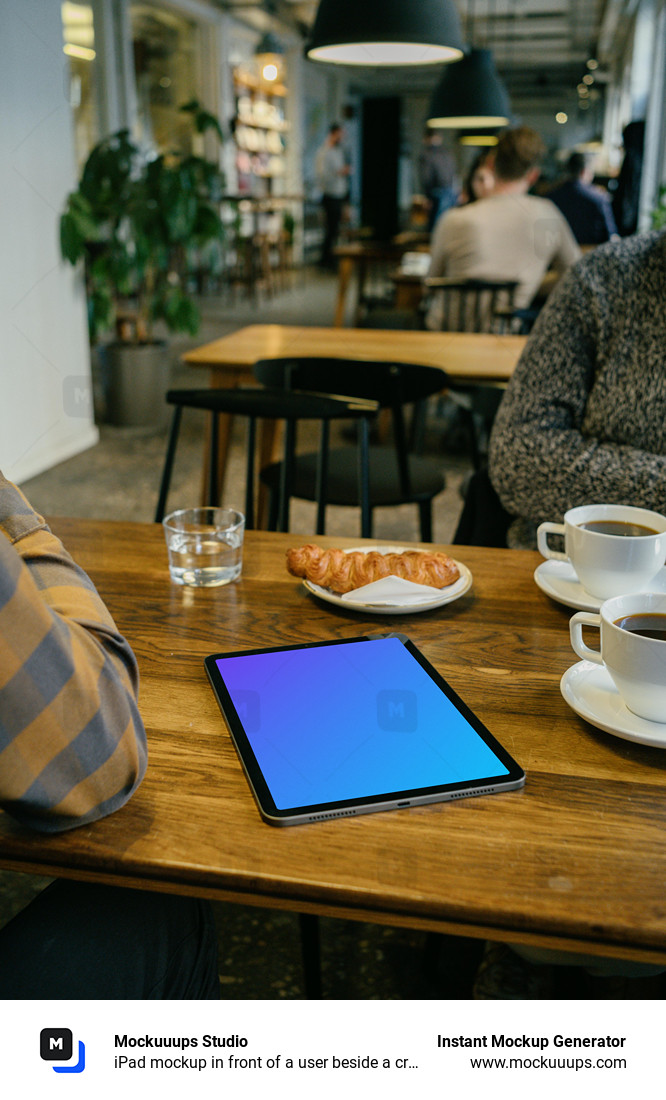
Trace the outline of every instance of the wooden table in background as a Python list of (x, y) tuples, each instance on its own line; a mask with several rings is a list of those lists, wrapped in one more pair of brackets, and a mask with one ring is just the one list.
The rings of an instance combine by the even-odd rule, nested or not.
[[(224, 388), (253, 384), (252, 366), (258, 359), (288, 357), (337, 357), (412, 363), (440, 367), (453, 381), (468, 383), (506, 382), (511, 376), (526, 342), (526, 337), (513, 335), (365, 329), (259, 324), (245, 327), (186, 353), (182, 359), (188, 365), (209, 370), (210, 385)], [(232, 423), (231, 417), (221, 414), (219, 428), (219, 457), (218, 483), (223, 489)], [(262, 427), (258, 469), (276, 457), (276, 424), (268, 420)], [(206, 502), (208, 459), (208, 436), (203, 461), (202, 503)]]
[(526, 342), (525, 336), (481, 333), (367, 329), (259, 324), (245, 327), (186, 353), (182, 358), (187, 365), (209, 369), (211, 385), (224, 386), (245, 385), (252, 381), (252, 365), (263, 358), (323, 356), (414, 363), (439, 367), (455, 382), (473, 383), (504, 382), (509, 380)]
[[(0, 865), (6, 868), (360, 920), (656, 962), (666, 962), (666, 758), (664, 752), (613, 738), (578, 719), (562, 699), (558, 680), (575, 659), (568, 640), (568, 610), (550, 601), (533, 583), (536, 553), (457, 547), (454, 553), (471, 568), (475, 583), (469, 595), (439, 609), (410, 616), (374, 617), (319, 602), (285, 571), (284, 552), (298, 537), (260, 532), (247, 533), (243, 576), (238, 584), (214, 590), (182, 588), (170, 584), (162, 532), (158, 525), (58, 519), (51, 525), (93, 579), (137, 654), (141, 673), (140, 705), (149, 737), (149, 766), (145, 780), (129, 804), (109, 818), (61, 835), (33, 835), (0, 812)], [(338, 638), (396, 629), (408, 634), (528, 773), (524, 790), (282, 829), (262, 823), (204, 672), (203, 657), (210, 652)], [(324, 545), (358, 543), (327, 538)]]
[(340, 327), (344, 325), (349, 291), (355, 284), (356, 302), (354, 314), (354, 324), (359, 322), (359, 308), (367, 275), (373, 266), (380, 266), (388, 271), (397, 268), (403, 255), (408, 251), (429, 251), (429, 243), (413, 243), (406, 239), (390, 242), (367, 242), (359, 241), (337, 246), (334, 250), (338, 263), (338, 285), (333, 325)]

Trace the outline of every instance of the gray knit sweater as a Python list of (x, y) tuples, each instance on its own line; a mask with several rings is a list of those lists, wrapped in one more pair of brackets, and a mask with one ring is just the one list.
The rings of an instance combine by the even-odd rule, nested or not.
[(587, 503), (626, 503), (666, 512), (666, 231), (630, 237), (594, 249), (563, 277), (536, 324), (497, 414), (489, 451), (490, 477), (506, 509), (523, 520), (514, 525), (510, 545), (531, 544), (535, 525), (546, 519), (559, 521), (568, 508)]

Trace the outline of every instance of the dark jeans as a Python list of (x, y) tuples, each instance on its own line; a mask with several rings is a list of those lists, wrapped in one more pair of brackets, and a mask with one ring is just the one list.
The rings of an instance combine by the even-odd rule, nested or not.
[(59, 880), (48, 887), (0, 931), (0, 999), (218, 999), (217, 937), (210, 903), (194, 898)]
[(325, 217), (325, 233), (322, 247), (321, 264), (327, 266), (332, 266), (334, 260), (332, 251), (337, 241), (345, 200), (324, 194), (321, 201)]
[(453, 540), (454, 545), (464, 545), (507, 548), (507, 533), (513, 518), (503, 507), (492, 484), (486, 467), (482, 467), (471, 475), (466, 488), (464, 505)]

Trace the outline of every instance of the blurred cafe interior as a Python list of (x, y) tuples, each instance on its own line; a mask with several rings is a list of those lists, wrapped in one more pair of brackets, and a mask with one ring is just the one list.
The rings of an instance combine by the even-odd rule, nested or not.
[[(494, 199), (470, 194), (472, 172), (511, 129), (530, 128), (543, 148), (529, 193), (554, 204), (575, 163), (615, 224), (602, 238), (570, 237), (583, 265), (597, 252), (666, 228), (666, 0), (406, 0), (400, 2), (324, 0), (38, 0), (6, 6), (1, 39), (4, 399), (1, 404), (0, 467), (87, 570), (138, 658), (149, 764), (143, 785), (117, 814), (44, 841), (0, 812), (0, 931), (55, 879), (68, 878), (210, 898), (218, 940), (220, 989), (223, 998), (662, 998), (666, 987), (666, 922), (657, 897), (666, 871), (663, 759), (666, 717), (648, 737), (629, 721), (625, 732), (571, 704), (559, 682), (575, 658), (568, 639), (571, 610), (598, 610), (599, 604), (562, 597), (554, 560), (534, 583), (542, 558), (532, 545), (475, 537), (474, 492), (486, 528), (503, 508), (487, 478), (490, 436), (511, 374), (564, 275), (547, 260), (526, 303), (514, 268), (481, 275), (483, 298), (463, 318), (467, 289), (448, 275), (428, 283), (435, 226)], [(525, 789), (277, 830), (261, 822), (202, 668), (207, 653), (353, 637), (386, 629), (406, 633), (526, 771)], [(290, 507), (277, 518), (282, 431), (261, 432), (262, 458), (255, 478), (247, 464), (245, 406), (224, 403), (233, 389), (279, 384), (257, 361), (326, 359), (326, 395), (375, 402), (368, 449), (383, 473), (406, 462), (407, 484), (370, 485), (371, 526), (360, 519), (356, 464), (368, 422), (334, 421), (325, 527), (321, 523), (314, 473), (305, 489), (298, 460)], [(411, 614), (318, 598), (282, 567), (286, 548), (316, 542), (349, 550), (370, 537), (381, 546), (446, 548), (471, 576), (461, 598)], [(246, 513), (252, 477), (257, 481), (255, 514), (246, 523), (244, 573), (226, 588), (178, 588), (170, 583), (160, 520), (166, 511), (218, 502)], [(441, 383), (412, 396), (406, 429), (385, 389), (341, 390), (338, 360), (369, 361), (439, 370)], [(134, 524), (148, 542), (159, 532), (163, 571), (145, 565), (145, 597), (130, 547)], [(128, 358), (120, 395), (111, 388), (117, 351), (152, 353), (149, 382)], [(230, 792), (241, 809), (224, 820), (225, 848), (211, 823), (196, 834), (197, 805), (210, 819)], [(174, 408), (184, 412), (167, 495), (158, 505)], [(142, 230), (118, 267), (107, 249), (110, 224), (125, 249), (128, 210)], [(182, 821), (163, 824), (160, 789), (177, 788), (183, 775)], [(455, 317), (433, 331), (428, 306), (446, 290), (455, 292)], [(299, 427), (297, 455), (317, 449), (318, 426), (310, 416)], [(155, 265), (140, 283), (131, 281), (142, 248), (155, 248)], [(154, 621), (144, 624), (126, 594), (136, 580), (135, 600)], [(171, 827), (183, 842), (163, 868)], [(132, 171), (110, 159), (124, 140)], [(272, 605), (267, 582), (280, 568), (280, 595)], [(452, 882), (455, 849), (471, 866)], [(534, 248), (550, 249), (547, 218)], [(160, 679), (153, 668), (155, 654), (171, 663)], [(218, 771), (205, 771), (224, 742)], [(431, 187), (427, 162), (443, 173)]]

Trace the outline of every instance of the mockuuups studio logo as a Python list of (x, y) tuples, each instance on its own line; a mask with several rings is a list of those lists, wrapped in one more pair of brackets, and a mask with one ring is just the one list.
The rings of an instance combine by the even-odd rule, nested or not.
[[(50, 1062), (67, 1063), (71, 1062), (73, 1054), (73, 1040), (72, 1031), (67, 1028), (44, 1028), (40, 1033), (40, 1054), (42, 1059)], [(52, 1065), (53, 1070), (58, 1073), (81, 1073), (85, 1067), (85, 1047), (83, 1041), (78, 1041), (78, 1053), (77, 1062), (73, 1065)]]
[(407, 690), (390, 689), (379, 691), (377, 695), (377, 720), (380, 728), (389, 732), (415, 732), (417, 728), (417, 697), (413, 691)]
[(68, 376), (63, 379), (62, 387), (63, 409), (66, 416), (74, 418), (89, 418), (93, 412), (93, 396), (90, 378), (84, 376)]

